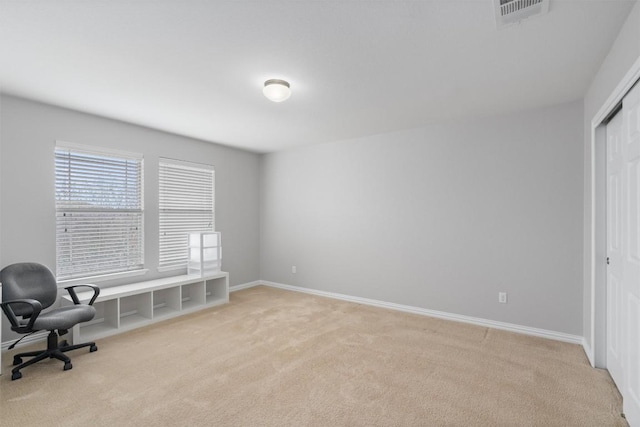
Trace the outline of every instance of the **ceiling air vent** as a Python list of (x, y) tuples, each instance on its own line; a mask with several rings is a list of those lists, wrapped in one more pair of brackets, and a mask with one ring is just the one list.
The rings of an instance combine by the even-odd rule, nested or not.
[(521, 21), (531, 17), (547, 13), (549, 9), (549, 0), (494, 0), (495, 8), (496, 24), (498, 29)]

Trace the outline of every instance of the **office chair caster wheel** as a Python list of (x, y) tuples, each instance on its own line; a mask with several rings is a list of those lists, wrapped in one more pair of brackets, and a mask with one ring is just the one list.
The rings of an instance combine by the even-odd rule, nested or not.
[(22, 358), (15, 356), (13, 360), (13, 366), (18, 365), (22, 363)]
[(90, 347), (90, 352), (94, 352), (98, 350), (98, 349), (97, 345), (93, 345), (91, 346)]
[(22, 376), (21, 372), (17, 371), (12, 373), (12, 378), (10, 379), (15, 380), (20, 379)]
[(71, 362), (66, 362), (63, 369), (65, 371), (72, 369), (72, 365)]

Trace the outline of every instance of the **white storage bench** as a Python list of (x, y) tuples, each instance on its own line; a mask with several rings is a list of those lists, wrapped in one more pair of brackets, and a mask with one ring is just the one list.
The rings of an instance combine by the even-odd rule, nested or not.
[[(100, 289), (100, 294), (94, 304), (97, 312), (94, 320), (73, 326), (71, 336), (72, 342), (77, 343), (90, 341), (151, 324), (163, 320), (229, 302), (229, 274), (224, 271), (203, 276), (189, 275), (177, 276)], [(78, 292), (78, 297), (81, 302), (88, 303), (94, 291)], [(71, 297), (67, 295), (63, 297), (63, 305), (73, 305)]]

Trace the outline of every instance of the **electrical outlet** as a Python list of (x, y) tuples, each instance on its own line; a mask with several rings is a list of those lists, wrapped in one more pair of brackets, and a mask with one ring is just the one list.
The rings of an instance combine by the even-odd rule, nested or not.
[(296, 274), (297, 270), (296, 266), (292, 266), (291, 269), (292, 274)]
[(498, 298), (498, 302), (501, 303), (507, 303), (507, 293), (505, 292), (499, 292)]

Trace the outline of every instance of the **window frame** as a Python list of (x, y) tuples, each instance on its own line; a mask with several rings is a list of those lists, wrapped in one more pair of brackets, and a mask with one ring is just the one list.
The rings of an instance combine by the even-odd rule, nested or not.
[[(66, 285), (77, 283), (98, 282), (145, 274), (148, 270), (144, 268), (144, 222), (145, 217), (144, 202), (144, 156), (138, 153), (87, 145), (73, 143), (57, 140), (54, 147), (54, 199), (56, 218), (56, 272), (58, 283)], [(135, 218), (129, 221), (135, 221), (138, 226), (134, 237), (126, 242), (135, 241), (133, 256), (124, 261), (127, 265), (120, 269), (95, 269), (91, 271), (82, 272), (80, 266), (90, 266), (90, 263), (78, 263), (76, 270), (72, 264), (65, 274), (61, 274), (60, 251), (65, 250), (64, 244), (60, 243), (60, 229), (65, 225), (60, 223), (60, 214), (65, 212), (78, 212), (88, 214), (103, 215), (106, 219), (110, 213), (115, 213), (114, 218), (126, 212), (135, 214)], [(133, 199), (136, 208), (129, 206), (120, 208), (116, 205), (99, 204), (86, 208), (70, 207), (74, 203), (90, 203), (79, 198), (72, 201), (71, 181), (67, 184), (58, 185), (65, 179), (59, 168), (59, 160), (65, 156), (64, 151), (70, 156), (76, 155), (76, 160), (82, 164), (81, 156), (104, 158), (105, 165), (110, 160), (123, 164), (127, 173), (131, 169), (136, 171), (137, 183), (134, 179), (134, 192), (124, 190), (127, 198), (125, 203), (131, 205)], [(97, 169), (96, 175), (108, 173), (103, 169)], [(131, 167), (125, 164), (132, 161), (137, 163)], [(118, 246), (112, 246), (114, 250), (128, 243), (122, 243)], [(122, 195), (123, 189), (113, 194)], [(65, 249), (71, 251), (73, 243)], [(117, 261), (115, 257), (113, 267), (117, 267)], [(96, 161), (94, 165), (100, 165), (100, 161)], [(135, 194), (133, 198), (129, 198), (131, 194)], [(58, 196), (60, 191), (63, 197)], [(114, 226), (111, 231), (118, 228)]]
[[(198, 232), (215, 231), (215, 185), (216, 181), (215, 176), (215, 167), (214, 165), (164, 157), (160, 157), (158, 163), (158, 271), (162, 272), (187, 269), (188, 232)], [(163, 191), (167, 183), (163, 181), (166, 168), (182, 169), (194, 171), (199, 174), (210, 173), (211, 201), (210, 208), (210, 226), (206, 227), (198, 227), (187, 229), (182, 226), (180, 231), (174, 233), (184, 233), (184, 245), (180, 246), (176, 244), (165, 247), (162, 243), (168, 241), (165, 239), (168, 226), (162, 225), (166, 221), (165, 214), (171, 212), (176, 213), (179, 211), (183, 216), (191, 212), (194, 216), (202, 215), (209, 210), (199, 209), (180, 209), (163, 205), (164, 200), (172, 194), (164, 194)], [(184, 254), (184, 259), (174, 258), (179, 255), (174, 255), (172, 260), (167, 261), (167, 258), (172, 258), (167, 254), (170, 252), (178, 253), (181, 249)]]

